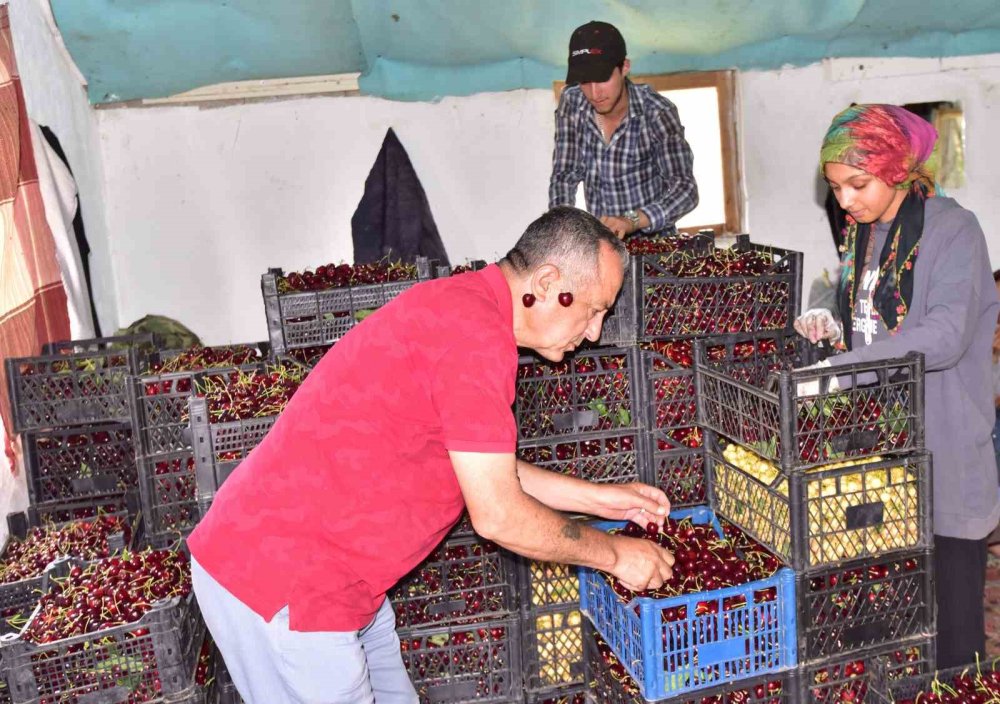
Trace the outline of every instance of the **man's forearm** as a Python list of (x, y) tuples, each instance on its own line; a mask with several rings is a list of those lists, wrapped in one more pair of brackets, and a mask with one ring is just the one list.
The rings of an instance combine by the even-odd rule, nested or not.
[(531, 559), (580, 565), (608, 571), (614, 567), (616, 560), (613, 536), (568, 519), (530, 496), (526, 495), (514, 502), (518, 506), (491, 532), (490, 539), (507, 549)]
[(517, 474), (524, 492), (550, 508), (560, 511), (593, 514), (594, 504), (592, 498), (594, 485), (586, 481), (543, 469), (518, 459), (517, 464)]

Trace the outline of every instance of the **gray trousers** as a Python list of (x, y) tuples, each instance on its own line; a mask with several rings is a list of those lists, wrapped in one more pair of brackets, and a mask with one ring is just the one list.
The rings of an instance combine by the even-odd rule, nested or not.
[(193, 588), (207, 626), (228, 668), (236, 687), (246, 704), (416, 704), (418, 700), (402, 661), (393, 611), (387, 598), (372, 622), (361, 630), (348, 632), (302, 632), (289, 630), (287, 605), (269, 623), (232, 595), (192, 559)]

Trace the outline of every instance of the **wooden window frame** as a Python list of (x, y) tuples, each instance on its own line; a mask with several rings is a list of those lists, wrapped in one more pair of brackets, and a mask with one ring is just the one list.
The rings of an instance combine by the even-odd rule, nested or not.
[[(720, 135), (723, 179), (725, 222), (680, 228), (683, 233), (710, 230), (716, 235), (744, 233), (744, 201), (742, 183), (742, 174), (736, 115), (735, 70), (714, 71), (648, 75), (629, 75), (635, 84), (648, 84), (658, 92), (663, 91), (715, 87), (718, 96)], [(565, 86), (565, 81), (554, 81), (553, 88), (557, 102)]]

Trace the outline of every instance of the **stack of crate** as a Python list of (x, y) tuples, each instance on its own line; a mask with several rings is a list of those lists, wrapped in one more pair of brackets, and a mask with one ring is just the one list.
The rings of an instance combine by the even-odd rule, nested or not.
[(919, 355), (821, 370), (783, 370), (774, 375), (751, 363), (712, 359), (702, 343), (695, 352), (699, 422), (705, 428), (710, 502), (714, 509), (758, 540), (795, 571), (798, 619), (799, 695), (800, 701), (861, 700), (868, 692), (874, 670), (888, 667), (895, 678), (933, 670), (935, 623), (932, 565), (931, 502), (931, 462), (923, 447), (923, 359)]
[(515, 567), (510, 554), (474, 533), (470, 521), (465, 516), (433, 553), (394, 587), (389, 596), (393, 604), (403, 660), (421, 701), (430, 704), (481, 702), (501, 704), (521, 701), (521, 624), (518, 618)]
[(196, 395), (195, 374), (206, 372), (225, 374), (236, 370), (256, 368), (269, 354), (265, 343), (199, 349), (196, 356), (187, 351), (156, 351), (150, 356), (148, 369), (132, 378), (129, 391), (135, 437), (135, 459), (147, 535), (155, 544), (167, 544), (191, 532), (199, 518), (194, 451), (192, 446), (188, 408), (189, 400)]
[[(714, 339), (713, 348), (739, 335), (760, 333), (773, 346), (749, 351), (750, 357), (783, 358), (801, 300), (802, 253), (752, 243), (747, 235), (739, 235), (731, 249), (715, 249), (712, 238), (700, 235), (683, 239), (663, 251), (632, 255), (627, 283), (608, 323), (612, 331), (632, 330), (631, 342), (641, 350), (643, 403), (653, 483), (665, 491), (675, 507), (705, 504), (705, 463), (702, 434), (696, 416), (693, 341), (700, 339)], [(620, 316), (635, 323), (617, 322)]]
[[(518, 458), (544, 469), (594, 482), (619, 484), (647, 480), (648, 460), (642, 420), (639, 353), (635, 347), (604, 347), (592, 350), (583, 350), (557, 364), (526, 356), (520, 360), (516, 389), (515, 412), (518, 428)], [(585, 685), (583, 642), (583, 619), (580, 609), (579, 581), (574, 566), (518, 558), (523, 634), (522, 656), (525, 691), (530, 702), (542, 702), (583, 693)]]
[(52, 343), (38, 356), (5, 360), (13, 418), (13, 431), (21, 433), (30, 505), (40, 518), (58, 522), (95, 515), (98, 510), (115, 511), (137, 504), (137, 481), (128, 390), (131, 376), (145, 369), (147, 352), (153, 342), (149, 335), (106, 338)]

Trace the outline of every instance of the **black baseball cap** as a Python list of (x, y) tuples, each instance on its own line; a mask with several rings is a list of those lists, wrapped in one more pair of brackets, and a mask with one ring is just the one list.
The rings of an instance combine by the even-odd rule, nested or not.
[(598, 21), (592, 21), (579, 27), (572, 33), (569, 45), (568, 71), (566, 81), (568, 85), (591, 82), (603, 82), (609, 79), (614, 69), (624, 61), (627, 55), (625, 42), (621, 34), (613, 25)]

